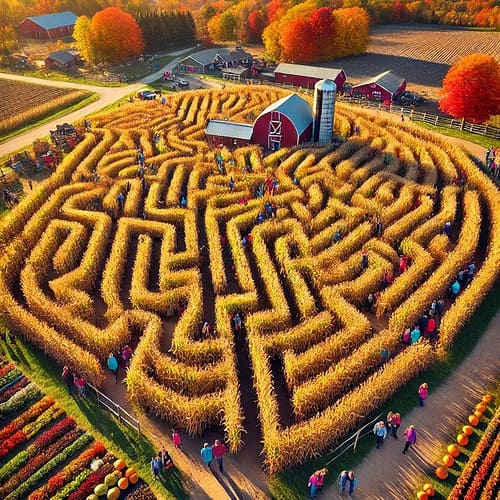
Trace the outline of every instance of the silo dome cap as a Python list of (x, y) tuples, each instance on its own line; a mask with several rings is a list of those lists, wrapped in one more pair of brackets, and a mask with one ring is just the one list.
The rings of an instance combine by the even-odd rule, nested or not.
[(315, 89), (325, 91), (336, 91), (337, 87), (334, 81), (329, 79), (322, 79), (315, 84)]

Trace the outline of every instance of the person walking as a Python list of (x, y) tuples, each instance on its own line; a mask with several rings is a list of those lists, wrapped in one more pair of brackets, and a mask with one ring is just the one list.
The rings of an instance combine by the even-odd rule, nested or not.
[(362, 257), (361, 261), (362, 269), (364, 270), (368, 268), (368, 256), (366, 251), (364, 249), (362, 252)]
[(405, 437), (405, 445), (402, 453), (405, 454), (409, 450), (410, 446), (415, 444), (416, 443), (417, 435), (414, 425), (410, 425), (405, 431), (404, 433)]
[(127, 365), (128, 367), (132, 354), (132, 350), (128, 344), (126, 344), (122, 349), (121, 357), (126, 367)]
[(161, 459), (158, 455), (154, 457), (152, 457), (151, 464), (151, 469), (155, 480), (158, 480), (160, 472)]
[(175, 447), (181, 450), (183, 450), (183, 446), (180, 434), (178, 432), (176, 429), (173, 429), (172, 432), (172, 440)]
[(423, 407), (426, 399), (428, 395), (428, 385), (427, 383), (423, 383), (419, 386), (418, 391), (418, 397), (419, 405)]
[(317, 490), (320, 490), (324, 485), (325, 478), (327, 473), (328, 473), (328, 469), (326, 468), (324, 468), (319, 470), (317, 485)]
[(239, 313), (236, 313), (233, 318), (233, 320), (234, 328), (235, 332), (239, 332), (241, 329), (242, 325), (242, 321), (240, 316)]
[(118, 362), (116, 358), (113, 353), (110, 353), (107, 362), (108, 369), (114, 374), (115, 380), (115, 384), (118, 380)]
[(316, 471), (309, 477), (308, 486), (310, 489), (310, 499), (315, 499), (316, 497), (316, 492), (318, 487), (319, 477), (319, 471)]
[(376, 437), (376, 449), (379, 449), (382, 445), (387, 435), (387, 430), (383, 421), (379, 421), (381, 422), (376, 423), (373, 429), (373, 432)]
[(396, 413), (392, 416), (390, 430), (392, 438), (393, 437), (398, 440), (397, 431), (401, 424), (401, 418), (400, 413)]
[(218, 440), (215, 440), (214, 444), (212, 447), (212, 454), (214, 458), (215, 456), (218, 466), (219, 470), (222, 474), (224, 472), (223, 467), (223, 458), (226, 453), (226, 449), (225, 445)]
[(68, 388), (69, 395), (73, 395), (72, 389), (73, 383), (73, 375), (71, 371), (67, 365), (66, 364), (63, 368), (61, 376), (63, 380), (66, 384)]
[(201, 450), (201, 456), (203, 461), (207, 466), (210, 470), (211, 466), (211, 463), (213, 459), (213, 454), (212, 449), (208, 443), (204, 443), (204, 445), (202, 449)]
[(352, 495), (357, 484), (357, 478), (352, 470), (343, 470), (340, 475), (339, 483), (341, 491), (341, 494), (343, 494), (346, 488), (348, 481), (349, 483), (349, 489), (348, 491), (349, 495)]

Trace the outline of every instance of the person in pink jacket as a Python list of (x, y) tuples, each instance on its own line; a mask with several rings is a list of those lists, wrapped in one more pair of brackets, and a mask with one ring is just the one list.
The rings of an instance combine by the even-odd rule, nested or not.
[(404, 433), (405, 437), (405, 445), (402, 453), (405, 454), (407, 450), (411, 447), (410, 446), (415, 444), (416, 443), (417, 435), (414, 425), (410, 425), (405, 431)]
[(320, 471), (315, 471), (310, 477), (308, 482), (308, 486), (310, 489), (310, 498), (315, 500), (316, 496), (316, 492), (320, 482)]
[(423, 383), (419, 386), (418, 393), (419, 406), (424, 406), (424, 403), (428, 395), (428, 384), (426, 383)]

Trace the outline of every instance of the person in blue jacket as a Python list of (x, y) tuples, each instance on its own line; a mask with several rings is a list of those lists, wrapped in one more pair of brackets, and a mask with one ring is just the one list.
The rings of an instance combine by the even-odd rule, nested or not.
[(205, 444), (201, 450), (201, 455), (203, 462), (208, 466), (206, 467), (210, 468), (213, 457), (212, 447), (207, 443), (203, 443)]
[(118, 362), (116, 358), (113, 353), (110, 353), (107, 362), (108, 369), (114, 374), (115, 378), (115, 383), (117, 382), (118, 378)]

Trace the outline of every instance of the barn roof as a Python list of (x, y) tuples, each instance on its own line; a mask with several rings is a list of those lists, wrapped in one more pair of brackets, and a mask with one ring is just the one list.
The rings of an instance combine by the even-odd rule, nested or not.
[(358, 87), (370, 84), (376, 84), (378, 85), (392, 94), (394, 94), (397, 90), (405, 81), (405, 79), (393, 73), (389, 70), (380, 74), (369, 80), (361, 83), (352, 87), (354, 89)]
[(204, 50), (191, 54), (185, 59), (179, 62), (181, 64), (186, 60), (190, 58), (196, 62), (200, 64), (205, 66), (211, 64), (215, 62), (215, 58), (218, 54), (225, 62), (237, 61), (242, 59), (246, 59), (251, 57), (251, 55), (243, 50), (239, 49), (234, 51), (224, 48), (213, 48)]
[(274, 72), (277, 73), (289, 74), (289, 75), (309, 77), (321, 79), (328, 79), (335, 80), (342, 71), (343, 73), (343, 69), (321, 67), (302, 65), (293, 64), (287, 63), (279, 63)]
[(75, 55), (68, 51), (64, 51), (60, 50), (62, 51), (55, 51), (48, 54), (47, 58), (49, 58), (60, 63), (65, 64), (65, 63), (73, 61), (75, 59)]
[(291, 94), (284, 97), (273, 103), (264, 110), (259, 117), (270, 112), (279, 112), (289, 118), (294, 125), (299, 135), (306, 130), (311, 123), (313, 118), (310, 104), (296, 94)]
[(69, 11), (65, 11), (65, 12), (36, 16), (25, 18), (30, 20), (46, 30), (68, 26), (76, 24), (77, 16), (73, 12)]
[(208, 135), (224, 137), (228, 137), (245, 140), (250, 140), (253, 130), (253, 125), (249, 124), (233, 122), (222, 120), (210, 120), (206, 126), (205, 133)]
[(222, 68), (222, 73), (225, 74), (229, 74), (241, 76), (242, 75), (249, 70), (248, 69), (248, 68), (240, 66), (236, 67), (234, 67)]

